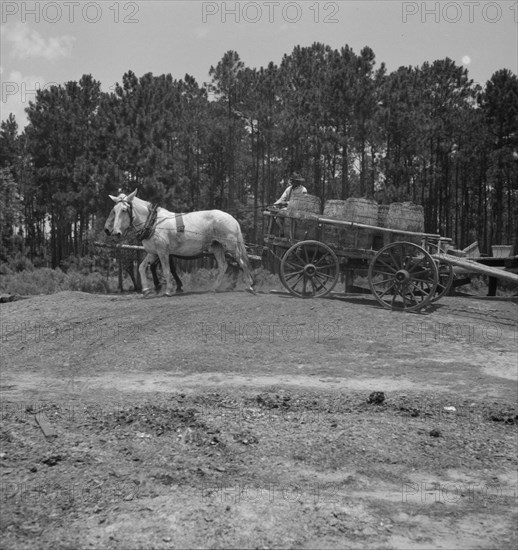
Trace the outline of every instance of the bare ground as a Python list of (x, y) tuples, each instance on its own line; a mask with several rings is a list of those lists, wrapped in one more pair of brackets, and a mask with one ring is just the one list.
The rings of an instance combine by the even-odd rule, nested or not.
[[(517, 544), (517, 420), (518, 341), (516, 300), (444, 298), (427, 314), (404, 314), (381, 309), (371, 296), (304, 300), (282, 294), (198, 293), (143, 299), (135, 295), (106, 296), (64, 292), (0, 305), (2, 331), (0, 464), (2, 548), (420, 548), (515, 548)], [(55, 437), (44, 437), (50, 427)]]

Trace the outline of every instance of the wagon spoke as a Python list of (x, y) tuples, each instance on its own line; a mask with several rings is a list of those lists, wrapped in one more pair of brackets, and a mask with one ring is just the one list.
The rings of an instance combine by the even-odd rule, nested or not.
[(384, 285), (391, 282), (393, 284), (395, 284), (394, 278), (391, 277), (391, 278), (384, 279), (380, 281), (373, 281), (372, 284), (375, 285)]
[(310, 278), (310, 280), (312, 287), (312, 291), (311, 293), (314, 297), (316, 292), (317, 290), (317, 289), (313, 280), (313, 278)]
[(316, 273), (315, 278), (325, 277), (326, 278), (331, 280), (334, 279), (334, 276), (329, 274), (325, 273), (319, 271), (319, 272)]
[(286, 274), (285, 275), (286, 278), (293, 277), (302, 273), (304, 273), (304, 271), (303, 269), (299, 269), (301, 270), (291, 272)]
[(390, 270), (394, 274), (397, 270), (390, 264), (385, 261), (381, 258), (378, 258), (376, 262), (380, 264), (380, 266), (383, 266)]
[[(334, 259), (328, 256), (330, 255), (325, 254), (321, 256), (321, 257), (316, 263), (314, 262), (312, 263), (316, 266), (320, 266), (321, 262), (325, 260), (329, 260), (331, 261)], [(335, 265), (331, 263), (332, 264), (327, 264), (330, 266)]]
[(319, 266), (315, 265), (315, 267), (318, 267), (318, 271), (333, 268), (334, 266), (334, 264), (330, 263), (331, 264), (322, 265), (324, 266)]
[(421, 262), (414, 262), (408, 269), (409, 273), (414, 273), (416, 269), (423, 267), (424, 267), (425, 270), (427, 270), (430, 268), (426, 266), (422, 266)]
[(378, 296), (383, 297), (388, 293), (388, 292), (394, 288), (395, 284), (394, 282)]
[(391, 307), (394, 309), (396, 306), (396, 301), (398, 294), (399, 293), (394, 293), (391, 302)]
[(389, 273), (382, 271), (376, 271), (376, 275), (385, 275), (393, 279), (395, 272), (391, 273)]
[(438, 266), (438, 283), (436, 291), (432, 298), (432, 302), (437, 300), (448, 293), (452, 285), (454, 277), (454, 272), (453, 267), (451, 264), (444, 262), (440, 262)]
[[(413, 303), (417, 303), (419, 301), (416, 298), (416, 297), (412, 288), (410, 288), (409, 287), (408, 292), (411, 296), (413, 299)], [(405, 294), (403, 299), (405, 299), (405, 296), (409, 296), (408, 295), (408, 294), (406, 295)]]
[[(290, 267), (294, 269), (304, 268), (305, 263), (302, 261), (298, 263), (293, 263), (294, 259), (290, 258), (290, 261), (286, 261), (286, 264)], [(300, 259), (296, 257), (295, 260), (296, 260)]]
[(429, 276), (432, 269), (432, 266), (418, 266), (422, 268), (421, 269), (419, 272), (415, 272), (413, 271), (411, 272), (414, 276), (415, 277), (422, 275)]
[(297, 280), (293, 283), (293, 287), (294, 289), (301, 280), (304, 276), (304, 274), (302, 273), (300, 275), (299, 273)]
[(392, 252), (390, 250), (389, 254), (393, 261), (395, 266), (395, 271), (399, 270), (402, 266), (400, 263), (401, 258), (399, 257), (395, 258)]
[(307, 283), (307, 278), (304, 274), (303, 277), (303, 295), (307, 294), (306, 293)]

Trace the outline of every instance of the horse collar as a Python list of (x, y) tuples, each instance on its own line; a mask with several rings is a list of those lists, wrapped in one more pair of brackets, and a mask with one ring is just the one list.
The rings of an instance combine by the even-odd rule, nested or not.
[(134, 217), (133, 214), (133, 206), (131, 202), (128, 202), (124, 201), (125, 203), (128, 207), (128, 211), (130, 219), (130, 226), (133, 226)]
[(157, 219), (157, 215), (158, 205), (153, 203), (148, 211), (148, 215), (144, 224), (143, 228), (137, 231), (137, 238), (140, 240), (147, 240), (152, 236), (154, 232)]

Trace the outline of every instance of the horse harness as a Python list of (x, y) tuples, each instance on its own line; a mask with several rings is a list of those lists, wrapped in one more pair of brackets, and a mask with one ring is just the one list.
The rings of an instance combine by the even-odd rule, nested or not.
[[(136, 236), (138, 240), (146, 240), (152, 237), (156, 227), (158, 204), (152, 204), (145, 222), (143, 228), (139, 230), (136, 230)], [(177, 232), (185, 232), (185, 227), (183, 219), (183, 215), (181, 213), (175, 214), (175, 218), (177, 227)], [(130, 223), (133, 227), (134, 216), (133, 215), (133, 206), (131, 202), (126, 202), (130, 219)]]

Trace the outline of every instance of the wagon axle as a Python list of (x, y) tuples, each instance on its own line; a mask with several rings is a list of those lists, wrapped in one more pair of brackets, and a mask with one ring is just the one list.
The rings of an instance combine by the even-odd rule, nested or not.
[(304, 267), (304, 272), (306, 276), (312, 278), (316, 275), (317, 271), (316, 267), (312, 264), (309, 264)]
[(407, 283), (410, 279), (410, 275), (408, 271), (404, 269), (397, 271), (394, 277), (398, 283), (402, 284)]

